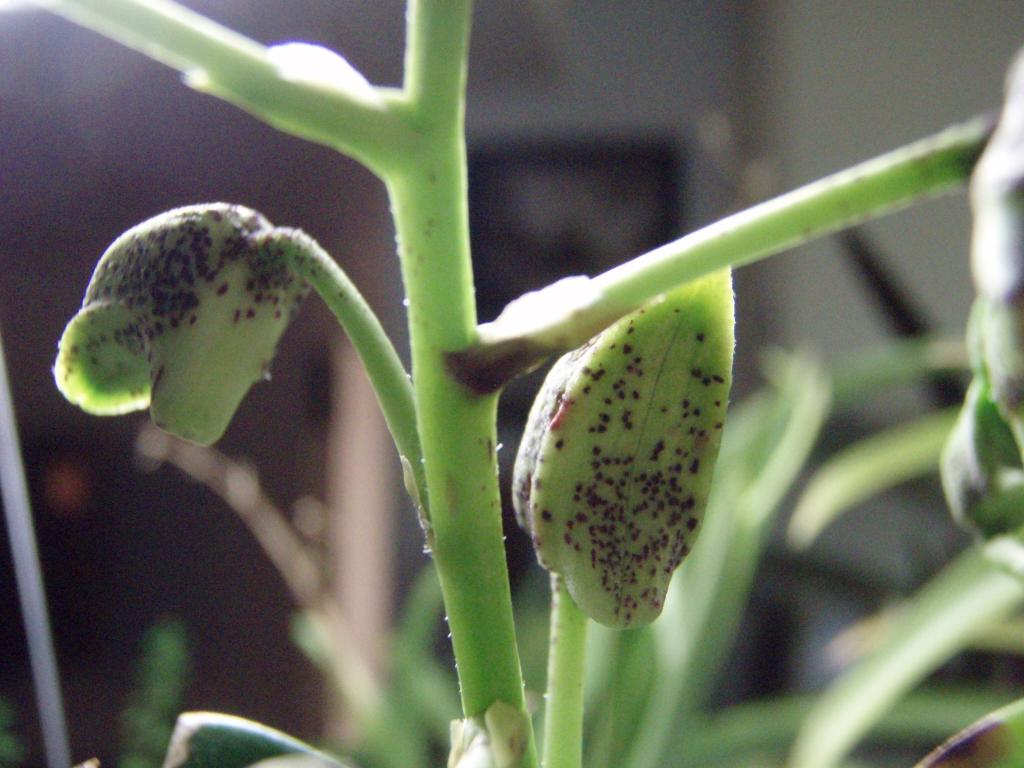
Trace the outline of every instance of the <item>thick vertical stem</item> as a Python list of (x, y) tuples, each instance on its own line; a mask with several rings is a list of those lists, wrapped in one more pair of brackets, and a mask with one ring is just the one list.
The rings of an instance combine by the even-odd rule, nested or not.
[(422, 170), (418, 177), (406, 177), (390, 185), (409, 303), (415, 395), (430, 503), (430, 544), (442, 585), (459, 675), (464, 709), (467, 715), (481, 714), (497, 699), (520, 708), (523, 704), (522, 684), (511, 611), (511, 600), (503, 542), (500, 501), (495, 465), (496, 437), (496, 396), (474, 396), (447, 375), (442, 354), (464, 343), (473, 330), (471, 278), (469, 274), (461, 164), (449, 156)]
[[(410, 4), (405, 109), (421, 140), (401, 168), (389, 175), (388, 182), (408, 303), (416, 408), (430, 503), (430, 543), (442, 587), (466, 716), (480, 715), (498, 700), (525, 711), (504, 548), (496, 464), (496, 396), (474, 396), (446, 372), (444, 353), (465, 346), (474, 337), (476, 317), (469, 246), (465, 151), (463, 129), (463, 99), (470, 13), (470, 0), (423, 0)], [(523, 765), (536, 764), (531, 737)]]

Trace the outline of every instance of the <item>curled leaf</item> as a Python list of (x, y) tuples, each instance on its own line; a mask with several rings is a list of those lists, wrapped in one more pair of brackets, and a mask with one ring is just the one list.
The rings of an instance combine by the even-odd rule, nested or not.
[(54, 372), (58, 387), (67, 399), (90, 413), (101, 415), (125, 413), (149, 407), (155, 424), (174, 434), (200, 444), (210, 444), (220, 437), (252, 383), (266, 377), (278, 341), (308, 290), (283, 257), (279, 239), (295, 236), (296, 231), (274, 228), (262, 215), (244, 207), (219, 203), (179, 208), (154, 217), (130, 229), (114, 241), (100, 259), (86, 292), (81, 311), (70, 321), (62, 337)]

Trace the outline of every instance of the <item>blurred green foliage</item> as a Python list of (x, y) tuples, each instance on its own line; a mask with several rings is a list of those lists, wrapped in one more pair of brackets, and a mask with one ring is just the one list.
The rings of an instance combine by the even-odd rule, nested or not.
[(186, 627), (182, 621), (172, 618), (163, 618), (147, 630), (142, 640), (132, 693), (121, 717), (122, 750), (117, 768), (161, 768), (176, 718), (181, 711), (188, 682), (190, 665)]
[(14, 768), (20, 765), (24, 755), (24, 748), (20, 740), (14, 731), (15, 721), (15, 714), (13, 708), (5, 701), (0, 698), (0, 768)]

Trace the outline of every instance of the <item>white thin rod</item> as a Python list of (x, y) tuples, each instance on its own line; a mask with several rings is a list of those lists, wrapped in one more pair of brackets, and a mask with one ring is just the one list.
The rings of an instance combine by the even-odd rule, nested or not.
[(0, 338), (0, 490), (4, 506), (16, 580), (27, 640), (44, 747), (48, 768), (67, 768), (72, 765), (55, 652), (47, 609), (42, 573), (32, 521), (29, 497), (21, 454), (1, 335)]

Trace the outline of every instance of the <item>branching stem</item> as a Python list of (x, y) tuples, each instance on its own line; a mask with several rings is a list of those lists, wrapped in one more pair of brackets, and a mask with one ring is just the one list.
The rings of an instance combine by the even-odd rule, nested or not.
[(229, 101), (283, 131), (328, 146), (350, 155), (380, 175), (411, 139), (411, 131), (389, 110), (389, 89), (361, 87), (353, 81), (290, 77), (269, 54), (269, 48), (169, 0), (50, 0), (43, 7), (102, 34), (182, 72), (188, 85)]
[(475, 333), (476, 315), (469, 247), (466, 158), (463, 126), (465, 81), (471, 11), (471, 0), (412, 0), (409, 5), (406, 92), (397, 106), (417, 133), (416, 149), (403, 158), (402, 167), (387, 175), (408, 307), (416, 411), (430, 501), (430, 543), (442, 589), (460, 681), (463, 710), (467, 717), (481, 715), (499, 701), (522, 712), (528, 729), (522, 766), (536, 766), (536, 750), (526, 711), (505, 556), (497, 473), (496, 396), (474, 396), (448, 373), (444, 353), (467, 345)]
[(579, 346), (600, 330), (668, 289), (723, 268), (748, 264), (867, 219), (887, 214), (920, 199), (963, 186), (993, 129), (992, 118), (981, 117), (953, 127), (740, 212), (622, 264), (549, 301), (541, 301), (543, 292), (534, 297), (529, 312), (516, 311), (515, 301), (494, 322), (480, 326), (477, 341), (450, 356), (449, 362), (457, 376), (476, 392), (494, 391), (517, 374), (530, 369), (547, 357)]

